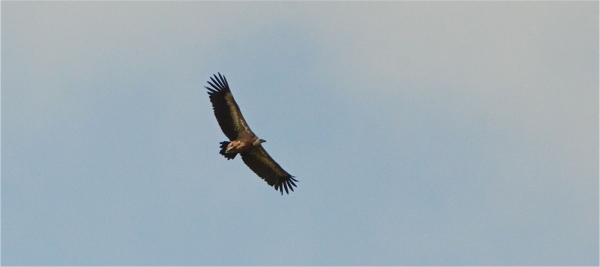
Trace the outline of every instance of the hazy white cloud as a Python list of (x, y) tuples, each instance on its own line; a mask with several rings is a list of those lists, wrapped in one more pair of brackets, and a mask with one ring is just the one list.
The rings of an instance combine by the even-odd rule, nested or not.
[[(369, 264), (512, 264), (598, 264), (598, 4), (591, 2), (474, 2), (284, 3), (176, 2), (8, 2), (3, 4), (3, 231), (3, 264), (256, 264)], [(239, 160), (226, 162), (216, 154), (218, 142), (225, 138), (218, 129), (202, 86), (210, 74), (219, 71), (225, 73), (248, 122), (266, 142), (267, 151), (300, 180), (298, 191), (282, 198), (257, 178)]]

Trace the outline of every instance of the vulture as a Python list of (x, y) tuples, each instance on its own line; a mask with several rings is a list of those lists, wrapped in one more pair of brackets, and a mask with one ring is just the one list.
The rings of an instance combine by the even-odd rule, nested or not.
[(220, 142), (220, 153), (228, 160), (234, 159), (239, 154), (246, 165), (255, 173), (276, 190), (280, 191), (283, 196), (284, 189), (287, 195), (296, 185), (297, 180), (287, 172), (275, 161), (271, 157), (266, 151), (261, 144), (267, 141), (258, 137), (250, 128), (244, 118), (231, 92), (226, 78), (219, 73), (211, 77), (208, 83), (211, 87), (205, 87), (208, 91), (209, 97), (212, 104), (215, 116), (220, 127), (229, 140)]

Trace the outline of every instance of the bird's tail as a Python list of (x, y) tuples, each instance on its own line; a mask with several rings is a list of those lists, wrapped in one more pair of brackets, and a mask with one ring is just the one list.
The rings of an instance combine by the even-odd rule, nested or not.
[(221, 145), (220, 146), (221, 149), (219, 153), (229, 160), (233, 159), (236, 157), (237, 153), (226, 153), (227, 146), (228, 146), (230, 142), (226, 141), (220, 142)]

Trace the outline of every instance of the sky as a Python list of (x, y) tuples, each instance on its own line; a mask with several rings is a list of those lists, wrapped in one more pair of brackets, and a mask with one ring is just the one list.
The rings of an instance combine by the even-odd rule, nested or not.
[[(1, 13), (1, 122), (1, 265), (599, 265), (599, 160), (598, 156), (599, 2), (108, 2), (2, 2)], [(239, 158), (229, 162), (219, 155), (219, 142), (227, 140), (216, 122), (205, 87), (210, 76), (218, 72), (225, 75), (246, 120), (272, 157), (299, 180), (295, 192), (282, 196), (247, 168)]]

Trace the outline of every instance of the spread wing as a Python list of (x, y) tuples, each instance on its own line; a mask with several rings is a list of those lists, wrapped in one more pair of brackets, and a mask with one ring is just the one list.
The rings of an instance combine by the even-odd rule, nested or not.
[(232, 95), (226, 79), (225, 77), (218, 73), (218, 76), (211, 77), (208, 83), (211, 87), (205, 87), (208, 91), (209, 97), (212, 104), (214, 113), (221, 128), (225, 135), (231, 140), (237, 139), (244, 133), (250, 133), (254, 135), (245, 121), (239, 108)]
[(294, 177), (281, 168), (281, 166), (271, 158), (261, 145), (247, 152), (241, 153), (242, 159), (247, 166), (270, 185), (283, 194), (283, 189), (289, 195), (289, 190), (293, 191), (293, 187), (297, 187), (294, 182), (299, 182)]

